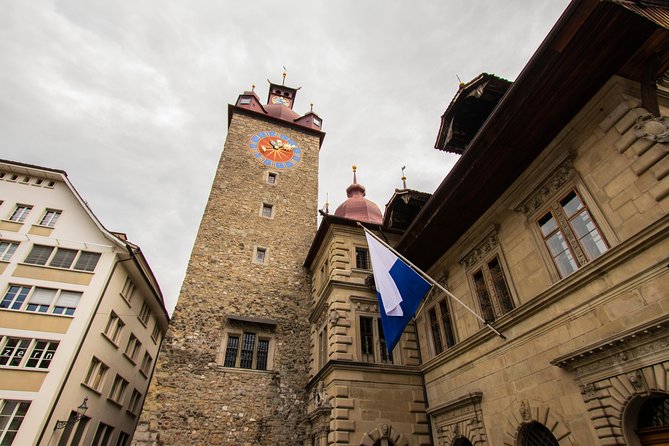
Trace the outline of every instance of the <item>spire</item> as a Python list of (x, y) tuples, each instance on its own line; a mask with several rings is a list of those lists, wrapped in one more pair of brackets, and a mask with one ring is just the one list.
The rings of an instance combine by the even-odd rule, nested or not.
[(346, 190), (348, 198), (354, 197), (363, 197), (366, 195), (366, 191), (365, 187), (357, 182), (357, 175), (356, 177), (357, 166), (353, 164), (352, 168), (353, 172), (353, 182)]

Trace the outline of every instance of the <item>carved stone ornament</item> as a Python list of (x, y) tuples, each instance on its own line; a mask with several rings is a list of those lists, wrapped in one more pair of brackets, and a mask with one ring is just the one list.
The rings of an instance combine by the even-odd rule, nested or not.
[(642, 376), (639, 370), (637, 370), (632, 373), (628, 375), (628, 379), (635, 389), (640, 390), (644, 389), (643, 388), (643, 381)]
[(340, 317), (339, 313), (336, 310), (332, 309), (329, 313), (329, 317), (330, 325), (332, 326), (336, 326), (338, 321)]
[(456, 436), (458, 436), (460, 433), (459, 425), (458, 424), (454, 424), (456, 425), (453, 425), (453, 434)]
[(664, 144), (669, 143), (669, 117), (655, 117), (651, 114), (644, 116), (637, 117), (633, 130), (636, 137)]
[(526, 199), (514, 210), (521, 212), (528, 216), (535, 212), (545, 204), (551, 200), (555, 193), (571, 179), (574, 173), (572, 159), (568, 157), (560, 163), (560, 164), (548, 178)]
[(314, 390), (314, 402), (316, 407), (329, 407), (330, 397), (327, 395), (323, 381), (319, 381), (316, 388)]
[(461, 265), (468, 269), (476, 265), (490, 253), (498, 248), (499, 244), (496, 228), (494, 229), (473, 249), (464, 256), (460, 261)]
[(596, 389), (597, 391), (595, 384), (591, 383), (587, 384), (585, 384), (580, 386), (580, 393), (585, 396), (592, 397), (596, 396), (595, 395)]
[(528, 400), (524, 400), (520, 402), (519, 412), (523, 421), (527, 422), (531, 420), (531, 415), (530, 408)]

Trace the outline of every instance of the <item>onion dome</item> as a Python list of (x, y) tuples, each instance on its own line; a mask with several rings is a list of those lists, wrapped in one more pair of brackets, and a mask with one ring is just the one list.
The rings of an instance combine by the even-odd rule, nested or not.
[(367, 223), (378, 224), (382, 224), (382, 214), (378, 206), (371, 201), (364, 198), (366, 194), (364, 186), (357, 183), (356, 172), (357, 168), (353, 165), (353, 182), (346, 190), (348, 199), (337, 208), (333, 215)]

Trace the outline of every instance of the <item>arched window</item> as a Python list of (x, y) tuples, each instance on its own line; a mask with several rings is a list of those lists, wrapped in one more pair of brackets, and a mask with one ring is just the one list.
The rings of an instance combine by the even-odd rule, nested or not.
[(642, 445), (651, 445), (662, 444), (669, 439), (669, 396), (665, 395), (655, 395), (644, 402), (639, 411), (637, 419), (637, 428), (636, 432), (640, 440)]
[(459, 437), (453, 440), (452, 446), (473, 446), (471, 442), (465, 437)]
[(559, 446), (559, 443), (550, 430), (542, 424), (538, 422), (533, 422), (522, 425), (518, 437), (518, 446)]

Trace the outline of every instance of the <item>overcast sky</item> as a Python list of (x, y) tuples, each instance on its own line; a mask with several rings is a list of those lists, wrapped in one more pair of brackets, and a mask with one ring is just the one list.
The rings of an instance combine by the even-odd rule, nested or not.
[(127, 233), (130, 240), (140, 245), (161, 285), (170, 313), (176, 301), (227, 130), (227, 106), (254, 83), (263, 102), (267, 96), (267, 78), (280, 83), (283, 65), (289, 70), (286, 85), (300, 88), (294, 110), (304, 115), (312, 102), (327, 134), (321, 152), (319, 207), (324, 205), (327, 192), (332, 211), (346, 198), (345, 190), (352, 180), (351, 165), (358, 165), (358, 180), (367, 187), (368, 197), (382, 208), (401, 183), (401, 166), (406, 166), (408, 187), (432, 193), (458, 158), (433, 149), (440, 117), (456, 92), (459, 78), (466, 82), (485, 71), (513, 81), (568, 4), (567, 0), (468, 0), (392, 1), (384, 0), (288, 1), (142, 0), (138, 1), (86, 0), (42, 1), (4, 0), (0, 17), (0, 158), (63, 169), (106, 228)]

